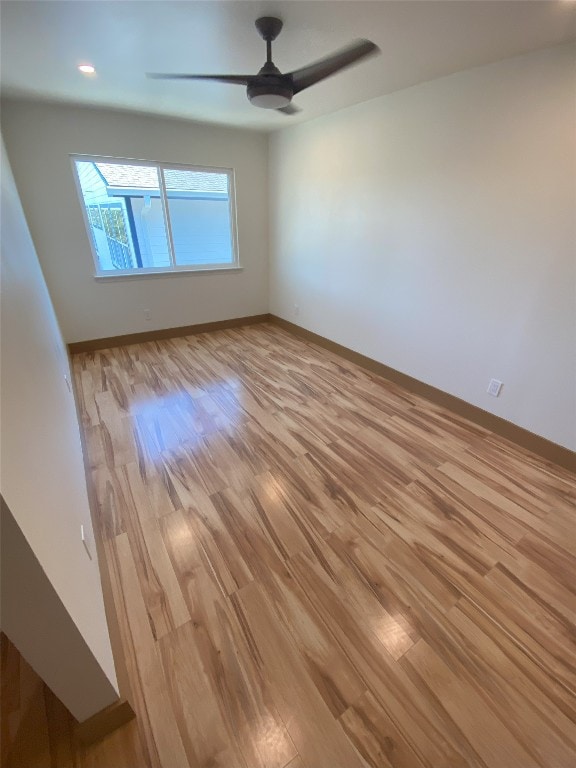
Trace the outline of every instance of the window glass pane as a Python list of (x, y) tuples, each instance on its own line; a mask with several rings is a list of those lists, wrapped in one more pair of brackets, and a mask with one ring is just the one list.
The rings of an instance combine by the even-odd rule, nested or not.
[(231, 264), (234, 260), (230, 214), (229, 193), (229, 178), (227, 173), (206, 171), (163, 169), (164, 175), (176, 265), (200, 265)]
[(135, 164), (75, 160), (76, 168), (100, 270), (104, 271), (170, 267), (171, 263), (159, 187), (158, 170), (154, 167)]

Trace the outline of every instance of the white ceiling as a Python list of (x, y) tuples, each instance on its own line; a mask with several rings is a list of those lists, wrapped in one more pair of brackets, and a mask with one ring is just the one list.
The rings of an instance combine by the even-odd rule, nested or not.
[[(363, 1), (250, 0), (194, 2), (163, 0), (44, 0), (39, 2), (3, 0), (0, 6), (1, 40), (1, 77), (3, 94), (120, 108), (266, 130), (274, 130), (437, 77), (576, 38), (576, 1), (501, 0), (457, 2), (429, 0)], [(273, 60), (282, 71), (290, 71), (323, 56), (357, 38), (372, 39), (383, 53), (296, 96), (294, 100), (304, 111), (293, 118), (251, 106), (241, 86), (210, 83), (152, 81), (143, 76), (146, 71), (255, 74), (265, 60), (265, 45), (253, 27), (256, 17), (275, 14), (284, 20), (284, 29), (273, 47)], [(75, 67), (84, 61), (96, 65), (97, 77), (82, 76)]]

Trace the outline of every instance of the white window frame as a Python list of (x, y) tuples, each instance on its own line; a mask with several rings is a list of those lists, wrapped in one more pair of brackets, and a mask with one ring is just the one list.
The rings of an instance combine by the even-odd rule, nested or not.
[[(169, 163), (156, 161), (93, 155), (71, 154), (70, 156), (75, 183), (92, 254), (95, 270), (94, 278), (113, 279), (119, 277), (141, 277), (155, 275), (176, 275), (182, 273), (215, 272), (226, 272), (240, 270), (236, 214), (235, 174), (232, 168)], [(104, 162), (110, 164), (132, 164), (157, 168), (158, 173), (160, 196), (163, 210), (170, 265), (165, 267), (138, 267), (127, 270), (114, 269), (106, 270), (101, 269), (92, 235), (91, 227), (76, 164), (77, 161), (84, 162)], [(176, 263), (169, 208), (163, 169), (219, 173), (228, 175), (228, 197), (230, 224), (230, 233), (233, 261), (217, 264), (180, 265)]]

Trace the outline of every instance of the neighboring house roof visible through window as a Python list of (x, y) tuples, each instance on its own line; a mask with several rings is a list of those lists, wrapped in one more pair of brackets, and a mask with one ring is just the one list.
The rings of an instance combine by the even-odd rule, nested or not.
[[(157, 168), (150, 166), (127, 165), (116, 163), (105, 163), (95, 162), (96, 166), (107, 186), (127, 189), (131, 188), (140, 190), (145, 189), (158, 190)], [(167, 190), (174, 190), (179, 192), (212, 193), (228, 193), (228, 179), (227, 174), (211, 172), (207, 173), (197, 171), (165, 169), (164, 173)]]

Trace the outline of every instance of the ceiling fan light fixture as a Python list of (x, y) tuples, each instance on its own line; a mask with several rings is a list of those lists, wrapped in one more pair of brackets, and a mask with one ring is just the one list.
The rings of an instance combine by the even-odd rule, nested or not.
[(281, 83), (273, 83), (259, 84), (253, 83), (248, 85), (247, 94), (249, 101), (255, 106), (267, 109), (277, 109), (287, 106), (291, 101), (293, 94), (292, 89), (289, 85)]
[(285, 95), (273, 93), (262, 93), (249, 97), (251, 104), (258, 107), (268, 109), (277, 109), (286, 106), (290, 103), (291, 99)]

